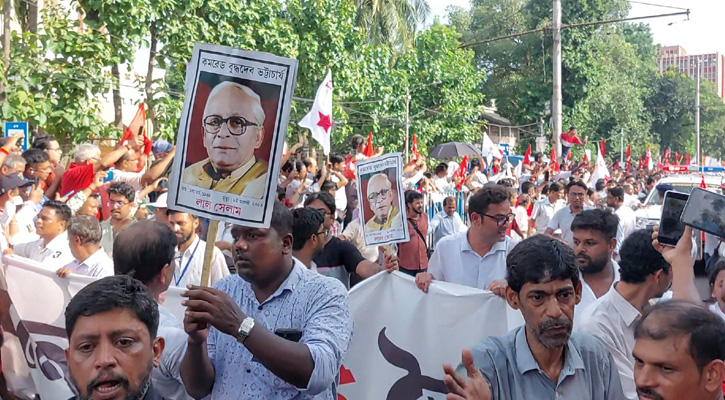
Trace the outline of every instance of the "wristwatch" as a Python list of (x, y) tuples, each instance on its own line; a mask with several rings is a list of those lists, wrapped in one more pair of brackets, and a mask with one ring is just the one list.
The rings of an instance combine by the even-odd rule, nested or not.
[(246, 317), (242, 322), (240, 326), (237, 331), (236, 338), (239, 343), (243, 343), (249, 335), (255, 324), (254, 319), (250, 317)]

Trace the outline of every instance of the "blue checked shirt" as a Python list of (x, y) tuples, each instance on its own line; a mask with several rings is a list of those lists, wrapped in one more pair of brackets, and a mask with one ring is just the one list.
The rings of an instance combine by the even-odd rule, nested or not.
[(325, 400), (337, 400), (337, 376), (345, 353), (350, 343), (353, 327), (348, 300), (347, 291), (339, 280), (323, 276), (307, 268), (294, 258), (294, 267), (290, 274), (274, 294), (261, 304), (257, 300), (250, 284), (237, 275), (228, 276), (216, 284), (216, 288), (230, 295), (244, 313), (272, 332), (281, 329), (297, 329), (303, 332), (300, 342), (307, 345), (314, 361), (314, 369), (307, 387), (297, 388), (279, 378), (262, 365), (248, 350), (233, 337), (222, 333), (212, 327), (207, 340), (208, 355), (215, 369), (215, 379), (211, 399), (298, 400), (308, 399)]

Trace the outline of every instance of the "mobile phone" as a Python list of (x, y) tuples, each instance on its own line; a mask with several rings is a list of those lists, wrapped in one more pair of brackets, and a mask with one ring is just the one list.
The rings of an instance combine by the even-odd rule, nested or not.
[(279, 328), (274, 333), (281, 338), (295, 342), (299, 342), (302, 337), (302, 331), (297, 329), (291, 329)]
[(685, 225), (680, 220), (683, 212), (690, 196), (684, 193), (673, 191), (667, 191), (664, 197), (658, 235), (658, 240), (661, 244), (675, 246), (684, 233)]
[(113, 181), (114, 176), (113, 175), (113, 170), (109, 170), (107, 171), (107, 175), (103, 180), (104, 184), (105, 183)]
[(681, 217), (681, 222), (696, 229), (712, 234), (719, 237), (725, 237), (725, 219), (722, 212), (725, 211), (725, 196), (699, 188), (694, 188), (685, 207)]

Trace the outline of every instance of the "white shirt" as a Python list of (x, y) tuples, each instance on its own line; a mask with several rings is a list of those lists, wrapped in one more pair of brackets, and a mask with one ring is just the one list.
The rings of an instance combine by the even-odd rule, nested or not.
[[(379, 255), (378, 246), (366, 246), (365, 244), (359, 217), (355, 218), (347, 225), (341, 235), (345, 237), (347, 241), (351, 242), (360, 252), (363, 257), (369, 261), (373, 262), (377, 262)], [(314, 269), (316, 272), (316, 264)]]
[(709, 310), (720, 317), (725, 321), (725, 314), (722, 310), (718, 302), (717, 301), (707, 307)]
[(75, 260), (71, 253), (68, 240), (67, 232), (65, 231), (53, 239), (45, 246), (42, 238), (32, 242), (16, 244), (14, 247), (14, 252), (20, 256), (25, 257), (45, 265), (44, 267), (49, 268), (55, 271)]
[(641, 203), (638, 197), (634, 195), (630, 195), (625, 193), (624, 196), (624, 204), (625, 206), (633, 209), (638, 208), (641, 204)]
[(436, 280), (474, 287), (485, 290), (493, 281), (506, 279), (506, 257), (519, 242), (507, 236), (503, 241), (496, 243), (488, 253), (482, 257), (472, 249), (467, 237), (468, 231), (457, 234), (448, 236), (439, 241), (429, 263), (428, 272), (432, 274)]
[[(335, 203), (336, 209), (342, 212), (346, 211), (347, 205), (347, 199), (345, 187), (343, 187), (336, 189), (334, 197), (335, 199)], [(337, 176), (333, 175), (329, 178), (333, 183), (337, 184), (340, 180)]]
[(541, 200), (536, 202), (532, 210), (531, 218), (535, 220), (536, 224), (536, 233), (544, 233), (547, 228), (550, 221), (556, 212), (566, 207), (566, 202), (561, 199), (557, 200), (555, 204), (551, 203), (548, 197), (546, 197)]
[(92, 277), (98, 277), (100, 278), (114, 275), (114, 265), (112, 260), (106, 253), (102, 247), (101, 247), (87, 258), (83, 261), (75, 260), (64, 267), (73, 273), (80, 274)]
[(444, 192), (451, 191), (455, 190), (455, 185), (449, 180), (447, 176), (441, 177), (436, 176), (434, 180), (435, 185), (440, 191)]
[(627, 237), (636, 230), (636, 216), (634, 211), (629, 207), (622, 205), (613, 213), (619, 217), (619, 221), (617, 235), (616, 237), (617, 241), (615, 251), (618, 255), (622, 244)]
[[(200, 285), (205, 253), (206, 243), (196, 235), (190, 246), (185, 250), (180, 259), (176, 259), (174, 263), (175, 268), (173, 278), (172, 285), (184, 288), (188, 285)], [(223, 255), (217, 247), (213, 247), (213, 254), (210, 267), (210, 278), (209, 287), (213, 286), (216, 282), (229, 275), (230, 273)]]
[(137, 191), (142, 190), (141, 179), (145, 172), (127, 172), (116, 169), (113, 169), (113, 182), (123, 182), (127, 183), (133, 187)]
[[(596, 295), (591, 288), (583, 278), (583, 277), (580, 273), (580, 281), (582, 284), (582, 294), (580, 303), (576, 306), (575, 313), (575, 325), (578, 324), (577, 314), (576, 310), (580, 311), (579, 315), (583, 317), (583, 311), (589, 306), (597, 301)], [(614, 286), (614, 284), (620, 280), (619, 265), (615, 260), (611, 260), (611, 264), (613, 269), (613, 275), (614, 273), (612, 284), (609, 290), (610, 292)]]
[(612, 356), (617, 367), (626, 399), (638, 400), (633, 374), (634, 370), (634, 360), (632, 353), (635, 344), (634, 331), (635, 322), (639, 319), (640, 315), (639, 311), (619, 294), (616, 289), (612, 289), (584, 310), (579, 329), (598, 338)]
[[(528, 229), (529, 223), (528, 224), (529, 219), (526, 207), (521, 206), (513, 207), (513, 212), (515, 216), (516, 221), (523, 234), (525, 235)], [(512, 237), (521, 240), (525, 239), (525, 237), (520, 237), (516, 232), (512, 230), (511, 233)]]
[[(555, 231), (559, 228), (562, 232), (562, 240), (571, 247), (573, 244), (573, 233), (571, 229), (571, 225), (576, 215), (571, 210), (571, 206), (567, 204), (567, 206), (556, 212), (550, 220), (547, 228), (551, 228)], [(584, 210), (588, 209), (585, 205)]]
[(470, 190), (478, 189), (482, 188), (484, 185), (488, 183), (488, 179), (485, 175), (485, 174), (480, 171), (477, 171), (472, 178), (468, 186)]

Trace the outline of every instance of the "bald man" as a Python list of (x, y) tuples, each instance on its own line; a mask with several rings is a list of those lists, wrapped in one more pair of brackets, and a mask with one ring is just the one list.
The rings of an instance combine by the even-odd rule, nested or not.
[(368, 207), (374, 212), (374, 217), (369, 219), (365, 224), (366, 228), (366, 232), (370, 232), (394, 228), (398, 228), (402, 226), (401, 218), (397, 218), (400, 212), (398, 208), (393, 205), (394, 194), (392, 189), (392, 185), (386, 174), (380, 174), (373, 175), (369, 180), (367, 186), (367, 191)]
[(256, 159), (253, 152), (261, 146), (264, 136), (263, 124), (265, 117), (259, 96), (249, 88), (234, 82), (226, 81), (215, 86), (208, 97), (202, 122), (204, 135), (203, 143), (209, 157), (188, 167), (184, 171), (183, 182), (194, 186), (232, 194), (258, 198), (263, 198), (268, 167), (266, 162)]

